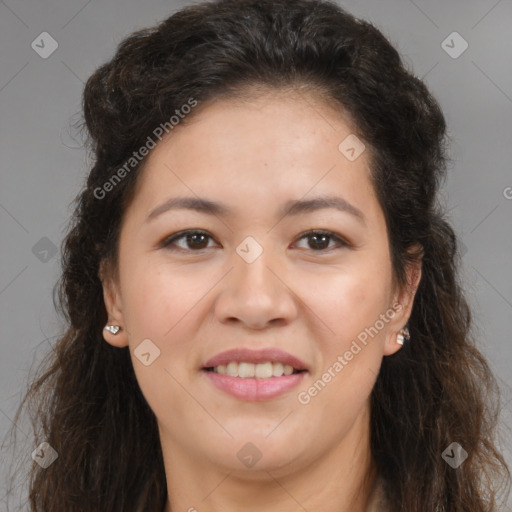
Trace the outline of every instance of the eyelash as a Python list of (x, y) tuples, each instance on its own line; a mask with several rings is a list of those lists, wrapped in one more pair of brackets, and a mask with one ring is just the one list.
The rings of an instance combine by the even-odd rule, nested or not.
[[(214, 239), (210, 234), (205, 231), (199, 230), (186, 230), (167, 237), (160, 245), (161, 247), (171, 251), (178, 251), (202, 253), (206, 248), (196, 250), (190, 249), (189, 250), (181, 248), (170, 248), (171, 245), (178, 240), (186, 238), (187, 235), (205, 235), (211, 239)], [(337, 242), (341, 248), (347, 247), (350, 245), (345, 240), (331, 231), (321, 230), (310, 230), (298, 236), (297, 241), (313, 236), (325, 236)], [(333, 247), (329, 249), (318, 249), (320, 250), (309, 249), (313, 252), (318, 253), (333, 251)]]

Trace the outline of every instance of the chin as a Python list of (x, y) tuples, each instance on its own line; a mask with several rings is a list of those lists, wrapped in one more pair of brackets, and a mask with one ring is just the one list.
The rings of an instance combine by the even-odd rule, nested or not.
[(236, 434), (232, 432), (234, 438), (224, 443), (216, 444), (215, 454), (210, 452), (208, 458), (213, 461), (227, 471), (244, 478), (253, 478), (257, 480), (268, 480), (268, 472), (279, 474), (287, 474), (306, 457), (302, 447), (295, 442), (296, 436), (285, 435), (273, 437), (275, 432), (266, 437), (270, 429), (265, 430), (265, 435), (259, 435), (247, 429), (244, 434)]

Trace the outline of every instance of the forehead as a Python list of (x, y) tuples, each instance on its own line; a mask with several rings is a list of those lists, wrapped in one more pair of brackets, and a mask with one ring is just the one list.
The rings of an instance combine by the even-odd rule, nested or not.
[(287, 160), (298, 164), (297, 157), (302, 155), (310, 159), (319, 159), (319, 153), (327, 151), (337, 156), (340, 139), (353, 132), (348, 116), (339, 108), (335, 110), (317, 97), (294, 92), (282, 93), (259, 95), (254, 98), (216, 100), (200, 107), (180, 126), (168, 135), (168, 139), (158, 146), (149, 157), (150, 162), (161, 157), (165, 158), (164, 153), (170, 151), (182, 159), (199, 157), (211, 150), (215, 151), (215, 160), (230, 161), (233, 155), (240, 156), (250, 156), (250, 163), (264, 161), (271, 166), (272, 159)]
[(216, 198), (227, 197), (236, 213), (237, 207), (255, 210), (256, 206), (304, 197), (308, 194), (319, 195), (338, 193), (351, 202), (359, 203), (366, 210), (378, 207), (369, 176), (369, 157), (365, 150), (356, 160), (350, 161), (340, 149), (340, 143), (355, 135), (347, 115), (339, 109), (334, 109), (319, 98), (293, 93), (261, 96), (253, 99), (238, 100), (222, 99), (198, 108), (182, 125), (177, 127), (152, 150), (147, 159), (144, 171), (140, 177), (137, 196), (146, 210), (154, 203), (178, 191), (182, 195)]

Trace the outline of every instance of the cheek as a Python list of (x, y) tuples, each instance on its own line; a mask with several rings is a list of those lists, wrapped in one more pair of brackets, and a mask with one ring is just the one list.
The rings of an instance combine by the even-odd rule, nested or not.
[[(175, 390), (178, 395), (182, 392), (177, 382), (185, 383), (197, 369), (197, 339), (208, 339), (200, 334), (211, 311), (211, 301), (209, 293), (214, 285), (223, 275), (223, 271), (201, 270), (197, 267), (193, 270), (160, 264), (134, 266), (129, 274), (131, 279), (126, 279), (124, 313), (129, 329), (129, 342), (134, 367), (142, 389), (147, 388), (149, 392), (162, 389)], [(149, 368), (154, 369), (149, 377), (145, 367), (137, 361), (134, 352), (144, 339), (149, 339), (158, 347), (159, 356)], [(154, 377), (158, 371), (158, 378)]]
[[(211, 286), (211, 276), (204, 279), (191, 279), (189, 275), (178, 271), (166, 272), (156, 266), (138, 266), (126, 271), (124, 292), (126, 299), (123, 312), (129, 327), (129, 343), (133, 366), (139, 386), (146, 400), (159, 419), (167, 417), (166, 423), (171, 424), (172, 415), (185, 416), (190, 397), (184, 390), (183, 385), (187, 387), (188, 372), (192, 367), (190, 340), (194, 338), (194, 332), (197, 328), (197, 315), (202, 312), (200, 299)], [(146, 366), (137, 357), (138, 347), (148, 338), (156, 349), (150, 345), (150, 352), (155, 351), (156, 357), (151, 353), (150, 357), (151, 363)], [(200, 411), (196, 415), (201, 418)]]
[[(316, 330), (315, 343), (321, 356), (321, 364), (306, 387), (300, 389), (301, 394), (299, 400), (304, 408), (304, 413), (317, 411), (323, 434), (328, 438), (346, 434), (352, 423), (367, 403), (376, 379), (382, 359), (382, 341), (385, 329), (372, 336), (368, 335), (365, 330), (374, 325), (386, 308), (385, 287), (376, 285), (375, 280), (353, 276), (341, 276), (328, 280), (323, 288), (312, 288), (305, 302), (329, 328), (323, 329), (321, 336)], [(311, 428), (311, 436), (316, 436), (317, 423), (305, 419), (306, 428)]]
[(309, 316), (321, 319), (320, 323), (316, 323), (315, 343), (321, 355), (321, 366), (316, 373), (314, 389), (304, 390), (317, 406), (330, 408), (333, 416), (338, 416), (340, 420), (350, 411), (354, 415), (370, 394), (381, 364), (387, 323), (381, 320), (389, 308), (389, 287), (391, 282), (390, 271), (386, 266), (361, 262), (359, 266), (355, 265), (346, 270), (335, 270), (329, 275), (304, 278), (302, 292), (304, 301), (314, 314)]
[(205, 281), (194, 277), (194, 275), (175, 268), (171, 271), (164, 265), (152, 262), (149, 258), (145, 259), (141, 256), (138, 262), (126, 260), (123, 293), (124, 299), (123, 304), (123, 314), (130, 327), (130, 334), (134, 337), (153, 335), (157, 339), (167, 338), (178, 323), (187, 313), (191, 311), (199, 298), (205, 294), (209, 287)]
[(330, 338), (329, 343), (333, 348), (341, 349), (361, 332), (375, 323), (381, 313), (385, 313), (388, 303), (390, 281), (387, 270), (360, 264), (346, 269), (331, 269), (329, 273), (314, 276), (305, 273), (301, 279), (301, 297), (316, 317), (323, 321), (325, 339)]

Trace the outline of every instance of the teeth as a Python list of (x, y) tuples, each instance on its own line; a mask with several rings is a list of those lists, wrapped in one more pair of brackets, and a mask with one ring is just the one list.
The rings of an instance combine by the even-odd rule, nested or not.
[(226, 369), (226, 373), (228, 376), (237, 377), (238, 375), (238, 363), (234, 362), (232, 362), (228, 364)]
[(291, 375), (294, 370), (292, 366), (279, 363), (266, 362), (256, 364), (244, 362), (231, 362), (226, 365), (219, 365), (212, 370), (217, 373), (227, 375), (232, 377), (264, 379), (274, 377), (280, 377), (284, 375)]
[(238, 376), (244, 378), (253, 378), (255, 375), (255, 364), (247, 363), (242, 362), (238, 364)]
[(284, 371), (284, 367), (282, 363), (273, 363), (272, 366), (272, 374), (274, 377), (278, 377), (283, 375)]
[(284, 375), (291, 375), (293, 372), (293, 368), (289, 365), (284, 365), (283, 369)]
[[(255, 365), (255, 377), (260, 379), (265, 378), (269, 378), (273, 376), (273, 364), (270, 362), (266, 362), (268, 363), (264, 363)], [(239, 376), (240, 374), (240, 369), (239, 371)]]

